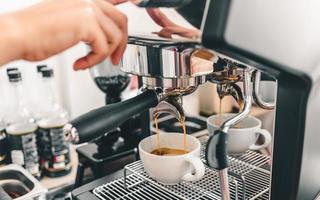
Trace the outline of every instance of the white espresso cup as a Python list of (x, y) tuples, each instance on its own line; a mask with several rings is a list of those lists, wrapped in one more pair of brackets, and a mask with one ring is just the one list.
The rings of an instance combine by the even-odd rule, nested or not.
[[(266, 130), (261, 128), (262, 122), (258, 119), (252, 116), (249, 116), (236, 125), (239, 127), (231, 127), (228, 132), (228, 136), (227, 149), (228, 154), (241, 154), (247, 150), (259, 150), (265, 148), (269, 146), (271, 142), (271, 134)], [(215, 131), (221, 127), (219, 123), (224, 122), (237, 114), (226, 113), (221, 115), (213, 115), (207, 119), (207, 126), (209, 135), (213, 135)], [(264, 139), (264, 144), (255, 144), (260, 134)]]
[[(201, 145), (198, 139), (192, 136), (188, 135), (186, 137), (186, 145), (188, 153), (179, 155), (161, 156), (149, 153), (158, 148), (157, 147), (157, 135), (152, 135), (142, 140), (139, 144), (139, 151), (142, 162), (145, 170), (151, 178), (152, 178), (163, 184), (168, 185), (177, 184), (183, 181), (196, 181), (202, 178), (205, 172), (205, 168), (203, 163), (200, 158), (200, 153)], [(160, 133), (160, 148), (184, 149), (184, 134), (178, 133)]]

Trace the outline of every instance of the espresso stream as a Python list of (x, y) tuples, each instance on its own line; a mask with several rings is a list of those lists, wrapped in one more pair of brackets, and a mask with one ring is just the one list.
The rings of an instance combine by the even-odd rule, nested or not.
[(184, 137), (183, 138), (183, 149), (177, 149), (164, 147), (160, 147), (160, 131), (158, 125), (158, 120), (159, 114), (155, 114), (154, 116), (154, 120), (156, 129), (157, 139), (157, 148), (152, 151), (151, 150), (151, 154), (162, 156), (171, 156), (180, 155), (188, 153), (186, 146), (187, 146), (186, 137), (187, 131), (186, 133), (186, 128), (185, 121), (183, 120), (180, 121), (181, 126), (183, 130)]
[[(222, 101), (223, 97), (218, 99), (220, 100), (219, 103), (219, 109), (218, 116), (217, 116), (215, 124), (218, 126), (221, 126), (223, 122), (222, 111)], [(232, 128), (236, 128), (237, 129), (241, 128), (240, 123), (235, 124)], [(243, 105), (240, 105), (239, 108), (239, 114), (242, 111), (243, 107)]]

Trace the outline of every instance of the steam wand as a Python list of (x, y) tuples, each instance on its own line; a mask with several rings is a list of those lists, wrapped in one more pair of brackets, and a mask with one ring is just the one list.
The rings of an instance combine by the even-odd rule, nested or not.
[(252, 94), (251, 77), (252, 71), (249, 67), (243, 70), (243, 86), (244, 106), (241, 112), (237, 115), (230, 119), (226, 121), (221, 125), (219, 130), (216, 130), (214, 134), (210, 137), (207, 143), (206, 152), (206, 158), (208, 166), (218, 170), (219, 174), (220, 184), (220, 188), (223, 200), (230, 200), (229, 184), (228, 175), (228, 168), (229, 164), (227, 156), (227, 146), (228, 132), (229, 128), (240, 122), (240, 121), (244, 119), (248, 116), (251, 109), (252, 103)]
[(259, 95), (259, 88), (261, 76), (261, 72), (257, 70), (256, 69), (253, 73), (253, 98), (256, 104), (260, 107), (264, 109), (271, 110), (275, 108), (275, 102), (267, 102), (263, 101), (261, 97)]

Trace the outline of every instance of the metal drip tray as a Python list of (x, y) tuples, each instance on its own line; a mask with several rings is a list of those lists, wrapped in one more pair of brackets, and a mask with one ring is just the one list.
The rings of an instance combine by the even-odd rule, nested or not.
[(23, 168), (21, 166), (13, 164), (9, 164), (11, 165), (4, 166), (0, 168), (0, 185), (7, 194), (12, 198), (16, 200), (35, 199), (43, 199), (45, 198), (45, 194), (48, 190), (42, 186), (39, 181), (35, 179), (32, 175)]
[[(149, 199), (188, 199), (211, 200), (213, 199), (220, 200), (221, 198), (218, 174), (215, 170), (206, 167), (206, 171), (205, 175), (201, 180), (194, 182), (185, 182), (175, 185), (163, 185), (150, 178), (144, 170), (141, 161), (138, 161), (126, 166), (123, 177), (114, 181), (98, 187), (93, 190), (93, 193), (99, 198), (103, 200), (120, 199), (136, 200)], [(244, 154), (237, 157), (233, 157), (229, 156), (230, 164), (229, 172), (230, 186), (230, 195), (232, 200), (244, 199), (249, 200), (254, 199), (265, 200), (269, 199), (268, 190), (269, 192), (270, 172), (267, 168), (270, 158), (262, 154), (248, 151)], [(206, 139), (202, 139), (203, 151), (204, 149)], [(204, 154), (202, 151), (202, 157)]]
[(0, 184), (1, 186), (8, 195), (12, 198), (17, 198), (22, 196), (25, 195), (31, 191), (23, 182), (13, 179), (7, 179), (9, 180), (0, 181)]

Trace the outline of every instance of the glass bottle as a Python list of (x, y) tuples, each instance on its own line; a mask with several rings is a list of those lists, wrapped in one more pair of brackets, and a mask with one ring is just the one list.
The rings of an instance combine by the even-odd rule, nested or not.
[(42, 78), (41, 82), (43, 89), (43, 101), (41, 105), (39, 119), (37, 123), (39, 127), (37, 135), (39, 153), (40, 157), (40, 162), (44, 175), (52, 177), (58, 177), (67, 174), (71, 171), (71, 165), (69, 145), (64, 139), (63, 128), (69, 119), (67, 111), (60, 105), (54, 82), (54, 76), (53, 69), (47, 68), (41, 68)]
[(8, 157), (8, 153), (7, 148), (8, 148), (6, 136), (5, 131), (5, 127), (4, 122), (0, 117), (0, 166), (7, 164)]
[(9, 85), (12, 92), (12, 98), (10, 106), (9, 111), (5, 116), (5, 130), (7, 137), (8, 145), (10, 150), (10, 154), (11, 162), (22, 166), (34, 176), (39, 179), (40, 177), (39, 159), (37, 149), (35, 132), (37, 131), (37, 126), (28, 109), (25, 104), (25, 98), (23, 94), (23, 90), (21, 73), (17, 70), (12, 70), (7, 72), (10, 84)]

